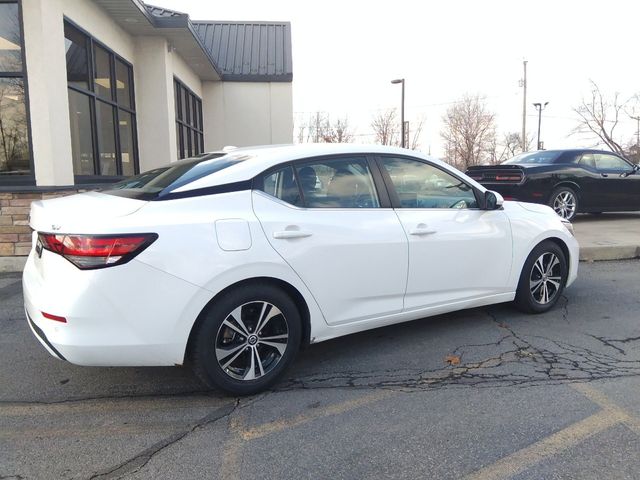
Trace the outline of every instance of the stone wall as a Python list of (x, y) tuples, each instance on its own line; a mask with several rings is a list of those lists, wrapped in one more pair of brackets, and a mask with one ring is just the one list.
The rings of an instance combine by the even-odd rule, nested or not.
[(35, 200), (48, 199), (78, 193), (78, 190), (64, 190), (62, 191), (48, 191), (24, 193), (16, 192), (0, 192), (0, 257), (25, 256), (29, 254), (31, 247), (32, 231), (29, 225), (29, 215), (31, 202)]

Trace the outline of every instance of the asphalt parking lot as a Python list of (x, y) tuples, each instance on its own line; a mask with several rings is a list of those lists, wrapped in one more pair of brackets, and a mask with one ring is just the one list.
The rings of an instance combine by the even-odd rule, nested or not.
[(371, 331), (316, 345), (303, 352), (286, 378), (271, 392), (239, 399), (205, 391), (185, 368), (80, 368), (51, 358), (32, 336), (23, 318), (19, 273), (0, 275), (0, 479), (99, 478), (217, 478), (232, 479), (281, 478), (340, 479), (371, 478), (570, 479), (636, 479), (640, 471), (640, 326), (638, 319), (640, 302), (639, 261), (582, 263), (579, 278), (551, 313), (527, 317), (504, 305), (470, 310)]

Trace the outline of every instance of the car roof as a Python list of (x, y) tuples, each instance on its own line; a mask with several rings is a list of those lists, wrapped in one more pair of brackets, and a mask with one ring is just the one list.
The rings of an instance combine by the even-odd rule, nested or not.
[(249, 180), (269, 169), (283, 163), (303, 159), (341, 154), (391, 154), (414, 157), (430, 161), (457, 175), (463, 175), (468, 181), (481, 190), (486, 189), (444, 162), (416, 151), (395, 147), (371, 144), (350, 144), (324, 143), (322, 144), (272, 145), (237, 148), (228, 152), (223, 156), (204, 161), (238, 160), (237, 163), (176, 189), (175, 192), (186, 191), (244, 181)]

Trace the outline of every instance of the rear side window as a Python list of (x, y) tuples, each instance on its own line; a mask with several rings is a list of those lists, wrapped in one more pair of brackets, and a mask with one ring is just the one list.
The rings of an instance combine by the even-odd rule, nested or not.
[(320, 159), (315, 161), (298, 164), (267, 174), (263, 179), (263, 191), (290, 204), (310, 208), (376, 208), (380, 206), (372, 175), (367, 162), (365, 158), (355, 157), (356, 158)]
[(264, 177), (263, 184), (263, 191), (268, 194), (294, 206), (302, 206), (302, 201), (297, 181), (292, 167), (287, 167), (269, 174)]

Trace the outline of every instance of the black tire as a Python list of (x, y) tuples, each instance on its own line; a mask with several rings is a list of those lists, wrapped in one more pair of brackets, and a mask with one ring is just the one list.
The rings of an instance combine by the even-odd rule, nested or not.
[(554, 190), (551, 195), (548, 204), (558, 215), (567, 220), (571, 221), (579, 211), (579, 199), (577, 193), (572, 188), (563, 186)]
[[(260, 392), (274, 384), (292, 362), (299, 349), (301, 338), (301, 317), (296, 305), (287, 294), (275, 286), (268, 283), (256, 282), (225, 293), (206, 310), (193, 340), (190, 356), (193, 371), (204, 384), (211, 388), (217, 388), (236, 395), (248, 395)], [(237, 322), (233, 314), (239, 309), (241, 321)], [(236, 358), (225, 368), (226, 363), (232, 358)], [(286, 339), (272, 339), (287, 335)], [(262, 326), (259, 332), (257, 327), (262, 321)], [(247, 336), (241, 332), (249, 332)], [(270, 340), (268, 344), (261, 342)]]
[[(514, 302), (517, 308), (526, 313), (543, 313), (552, 309), (560, 297), (566, 284), (568, 273), (568, 266), (566, 258), (561, 248), (554, 241), (544, 241), (535, 247), (526, 260), (521, 273)], [(553, 257), (557, 258), (558, 262), (545, 277), (545, 272), (547, 266), (553, 263)], [(544, 291), (545, 287), (548, 299), (545, 303)], [(540, 261), (542, 257), (542, 269), (540, 269)], [(534, 282), (540, 281), (539, 285)]]

